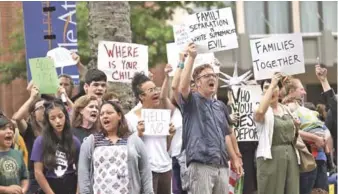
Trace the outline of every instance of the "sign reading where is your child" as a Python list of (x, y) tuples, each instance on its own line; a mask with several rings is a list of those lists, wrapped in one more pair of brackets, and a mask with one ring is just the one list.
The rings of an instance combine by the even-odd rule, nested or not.
[[(187, 32), (189, 39), (187, 40), (196, 43), (198, 53), (204, 53), (213, 52), (238, 48), (237, 36), (231, 8), (222, 8), (224, 9), (213, 10), (200, 12), (190, 15), (185, 19), (186, 23), (184, 23), (185, 30), (186, 32), (182, 32), (182, 25), (180, 26), (180, 30), (174, 29), (174, 33), (179, 32), (180, 33), (175, 35), (175, 41), (182, 49), (182, 41), (187, 39), (182, 37), (186, 37)], [(180, 42), (177, 42), (179, 36), (180, 38), (181, 36)]]
[(144, 45), (135, 44), (129, 43), (113, 42), (107, 41), (100, 41), (98, 48), (98, 69), (104, 72), (107, 76), (108, 81), (115, 82), (119, 82), (130, 83), (133, 77), (136, 72), (143, 72), (146, 76), (148, 73), (148, 47)]
[(299, 32), (294, 34), (275, 35), (267, 38), (251, 40), (250, 41), (251, 52), (253, 63), (254, 74), (255, 80), (259, 80), (271, 78), (275, 72), (282, 72), (288, 75), (293, 75), (298, 74), (305, 73), (304, 59), (303, 48), (302, 36)]

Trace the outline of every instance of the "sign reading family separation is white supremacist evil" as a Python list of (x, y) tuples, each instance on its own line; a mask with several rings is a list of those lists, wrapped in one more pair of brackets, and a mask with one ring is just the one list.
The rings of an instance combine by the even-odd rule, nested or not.
[(253, 108), (260, 103), (261, 96), (262, 92), (259, 85), (249, 85), (245, 86), (232, 86), (231, 96), (233, 100), (233, 104), (231, 104), (232, 112), (238, 114), (239, 116), (238, 122), (234, 125), (237, 141), (258, 141), (257, 130), (253, 118)]
[(144, 135), (160, 136), (162, 135), (164, 136), (169, 135), (170, 115), (170, 110), (168, 109), (142, 109), (141, 114), (142, 120), (144, 120), (144, 122), (145, 130)]
[[(185, 39), (186, 41), (184, 46), (191, 41), (196, 44), (198, 53), (204, 53), (213, 52), (238, 48), (237, 36), (231, 8), (225, 8), (221, 9), (195, 13), (186, 17), (184, 25), (174, 29), (174, 33), (177, 32), (179, 33), (175, 35), (175, 40), (178, 45), (181, 49)], [(187, 39), (185, 38), (187, 33), (189, 38)], [(186, 32), (184, 32), (184, 26), (186, 31)]]
[(305, 72), (304, 60), (303, 47), (302, 36), (299, 32), (294, 34), (290, 34), (276, 35), (266, 38), (260, 39), (250, 40), (251, 51), (252, 57), (255, 80), (259, 80), (271, 78), (275, 72), (282, 72), (288, 75), (293, 75), (303, 73)]
[(107, 75), (108, 81), (115, 82), (121, 82), (130, 83), (133, 77), (136, 72), (144, 72), (146, 76), (148, 73), (148, 47), (143, 45), (128, 43), (115, 42), (105, 41), (100, 41), (98, 48), (98, 69), (102, 71)]

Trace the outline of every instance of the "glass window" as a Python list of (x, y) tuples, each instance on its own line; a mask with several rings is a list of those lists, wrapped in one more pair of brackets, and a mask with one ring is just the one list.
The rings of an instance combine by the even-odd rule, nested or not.
[(304, 32), (318, 32), (320, 31), (319, 20), (318, 16), (320, 15), (318, 9), (318, 2), (314, 1), (304, 1), (300, 2), (301, 23), (301, 31)]
[(337, 11), (338, 2), (336, 1), (323, 1), (322, 4), (322, 21), (324, 24), (324, 29), (322, 30), (329, 30), (333, 32), (337, 32)]
[(266, 32), (264, 20), (265, 16), (264, 11), (264, 2), (262, 1), (247, 1), (249, 2), (244, 2), (245, 20), (245, 26), (247, 33), (252, 34), (265, 34)]
[(290, 9), (289, 2), (283, 1), (270, 1), (272, 2), (267, 2), (268, 6), (268, 19), (269, 33), (289, 33), (290, 31)]
[(244, 3), (245, 7), (245, 17), (246, 29), (247, 33), (252, 34), (282, 33), (290, 33), (290, 6), (289, 2), (285, 1), (271, 1), (267, 2), (261, 1), (253, 2), (249, 1)]

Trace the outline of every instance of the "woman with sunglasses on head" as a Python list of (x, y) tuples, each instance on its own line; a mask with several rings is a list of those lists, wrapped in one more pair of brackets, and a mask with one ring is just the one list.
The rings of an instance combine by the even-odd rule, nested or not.
[[(44, 120), (43, 112), (44, 114), (44, 108), (43, 103), (44, 105), (45, 100), (40, 98), (39, 88), (31, 83), (31, 82), (26, 90), (30, 91), (30, 97), (20, 108), (13, 116), (12, 118), (16, 123), (20, 132), (20, 133), (24, 140), (28, 153), (28, 158), (32, 157), (31, 156), (33, 145), (35, 140), (42, 132)], [(32, 161), (28, 160), (29, 179), (30, 186), (27, 194), (35, 193), (39, 186), (35, 179), (34, 172), (34, 165)], [(28, 116), (28, 121), (25, 120)]]
[(103, 101), (100, 111), (100, 117), (101, 131), (91, 135), (86, 139), (84, 141), (81, 147), (79, 162), (78, 180), (79, 186), (79, 192), (82, 194), (95, 194), (104, 193), (153, 194), (151, 171), (149, 165), (145, 147), (142, 141), (135, 132), (133, 135), (129, 131), (128, 126), (120, 105), (110, 101)]
[(85, 95), (76, 100), (73, 109), (71, 124), (72, 122), (72, 131), (73, 133), (80, 141), (82, 143), (84, 138), (88, 137), (92, 133), (96, 132), (97, 128), (97, 127), (96, 123), (99, 115), (99, 102), (95, 96), (93, 96)]
[(66, 109), (62, 102), (58, 100), (52, 101), (44, 104), (45, 107), (44, 116), (46, 123), (42, 135), (35, 140), (31, 156), (31, 159), (34, 163), (34, 170), (36, 179), (42, 189), (38, 193), (57, 194), (75, 194), (77, 190), (77, 180), (76, 169), (80, 147), (80, 142), (76, 137), (72, 135), (69, 117)]

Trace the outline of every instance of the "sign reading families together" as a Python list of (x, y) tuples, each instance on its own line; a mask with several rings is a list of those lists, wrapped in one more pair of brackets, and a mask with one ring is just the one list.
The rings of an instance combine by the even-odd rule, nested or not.
[(142, 120), (144, 120), (144, 122), (145, 130), (144, 135), (163, 136), (169, 135), (170, 115), (170, 110), (168, 109), (142, 109)]
[(136, 72), (144, 72), (146, 76), (148, 73), (148, 46), (136, 44), (128, 43), (115, 42), (105, 41), (100, 41), (98, 47), (98, 69), (104, 72), (107, 76), (108, 81), (115, 82), (121, 82), (130, 83), (133, 77)]
[(259, 85), (249, 85), (245, 86), (233, 86), (231, 94), (233, 100), (233, 104), (231, 104), (232, 112), (238, 114), (239, 118), (237, 123), (234, 125), (237, 141), (258, 141), (258, 137), (256, 127), (253, 118), (253, 110), (255, 106), (259, 104), (261, 97), (262, 92)]
[(302, 37), (301, 33), (296, 33), (294, 34), (276, 35), (266, 38), (260, 39), (250, 40), (250, 44), (252, 57), (255, 80), (259, 80), (271, 78), (275, 72), (282, 72), (288, 75), (293, 75), (303, 73), (305, 73), (304, 59)]
[(182, 49), (190, 42), (194, 42), (197, 47), (198, 53), (204, 53), (213, 52), (238, 48), (237, 36), (231, 8), (222, 8), (224, 9), (213, 10), (195, 13), (185, 18), (185, 24), (177, 25), (173, 27), (175, 39), (175, 43)]

